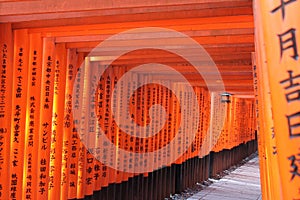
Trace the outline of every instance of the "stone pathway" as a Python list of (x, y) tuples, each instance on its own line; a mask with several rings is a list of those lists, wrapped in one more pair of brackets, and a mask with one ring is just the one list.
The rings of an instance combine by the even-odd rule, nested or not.
[(259, 161), (257, 156), (233, 171), (228, 175), (224, 176), (221, 180), (209, 179), (214, 183), (187, 199), (190, 200), (249, 200), (260, 200), (261, 198), (260, 180), (259, 167)]

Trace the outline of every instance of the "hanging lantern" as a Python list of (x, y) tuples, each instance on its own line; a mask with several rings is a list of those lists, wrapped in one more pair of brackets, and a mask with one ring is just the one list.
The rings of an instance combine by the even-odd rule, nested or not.
[(225, 92), (221, 94), (221, 102), (224, 103), (230, 103), (231, 102), (230, 97), (232, 94)]

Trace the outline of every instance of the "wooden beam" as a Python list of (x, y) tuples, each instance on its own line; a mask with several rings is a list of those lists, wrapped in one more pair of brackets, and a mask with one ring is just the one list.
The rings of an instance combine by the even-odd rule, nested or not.
[[(175, 45), (183, 46), (186, 48), (190, 45), (185, 38), (164, 38), (162, 39), (154, 39), (156, 40), (150, 39), (136, 40), (110, 41), (110, 43), (106, 46), (109, 47), (120, 47), (129, 46), (140, 47), (144, 46), (151, 45), (151, 46), (156, 45), (157, 47), (162, 46), (162, 47), (168, 44), (168, 46), (177, 46)], [(249, 45), (254, 43), (254, 36), (252, 35), (232, 35), (230, 36), (212, 36), (194, 37), (193, 39), (201, 45), (216, 44), (245, 44)], [(94, 48), (102, 42), (103, 41), (91, 41), (89, 42), (77, 42), (67, 43), (67, 48)]]
[[(247, 59), (241, 60), (242, 59), (239, 59), (235, 60), (225, 60), (227, 61), (221, 60), (215, 60), (214, 62), (217, 66), (221, 64), (230, 65), (250, 65), (251, 63), (252, 62)], [(186, 62), (181, 62), (178, 60), (174, 59), (170, 60), (172, 59), (158, 62), (157, 60), (157, 63), (163, 64), (168, 66), (183, 65), (190, 65), (190, 63)], [(126, 62), (122, 62), (118, 61), (120, 62), (114, 62), (113, 65), (116, 66), (127, 66), (131, 67), (132, 66), (136, 66), (148, 63), (146, 62), (138, 62), (134, 61)], [(201, 61), (203, 62), (198, 62), (199, 66), (207, 66), (211, 64), (211, 61)], [(102, 65), (106, 65), (111, 64), (110, 62), (101, 62)], [(151, 63), (152, 63), (156, 62), (152, 60)]]
[[(15, 2), (15, 3), (23, 1), (30, 1), (28, 0), (0, 0), (0, 5), (1, 3), (10, 2)], [(33, 1), (39, 1), (37, 0), (30, 0)]]
[[(219, 61), (215, 61), (215, 64), (218, 66), (222, 65), (223, 66), (248, 66), (252, 64), (251, 60), (246, 59), (244, 60), (237, 60)], [(164, 61), (162, 64), (169, 66), (190, 66), (191, 64), (187, 62), (177, 63), (179, 62)], [(122, 64), (114, 63), (113, 66), (120, 67), (131, 67), (134, 65), (132, 64)], [(211, 65), (211, 62), (203, 62), (199, 63), (199, 66), (207, 66)], [(140, 65), (141, 64), (145, 64), (145, 62), (141, 63), (135, 63), (134, 66)], [(100, 63), (104, 65), (108, 63), (102, 63), (102, 62)]]
[[(152, 71), (142, 68), (144, 69), (134, 70), (132, 72), (140, 73), (149, 74), (160, 76), (164, 76), (170, 78), (178, 76), (177, 73), (179, 73), (189, 78), (190, 79), (200, 79), (202, 78), (199, 73), (198, 71), (183, 71), (175, 69), (173, 70), (175, 71), (165, 70), (165, 71), (154, 68)], [(244, 71), (230, 72), (218, 71), (219, 74), (216, 72), (201, 70), (199, 71), (204, 73), (202, 74), (205, 74), (205, 78), (211, 79), (215, 79), (215, 77), (220, 76), (224, 79), (227, 80), (233, 79), (236, 80), (252, 80), (252, 76), (251, 71)]]
[[(228, 54), (245, 53), (249, 53), (254, 51), (254, 44), (239, 44), (241, 45), (235, 44), (228, 44), (224, 45), (202, 45), (203, 48), (211, 55), (220, 54), (218, 53)], [(128, 47), (119, 47), (115, 48), (113, 47), (111, 48), (101, 48), (101, 50), (90, 48), (77, 48), (77, 52), (80, 52), (89, 53), (90, 56), (98, 56), (115, 55), (119, 55), (123, 52), (125, 51), (129, 51), (131, 49)], [(193, 52), (196, 50), (192, 48), (186, 49), (181, 48), (183, 47), (174, 46), (169, 48), (175, 50), (178, 52), (184, 52), (182, 51), (189, 52)], [(147, 55), (151, 53), (151, 51), (146, 49), (142, 50), (139, 50), (139, 54), (143, 55)]]
[[(220, 78), (222, 77), (224, 84), (229, 85), (234, 84), (238, 84), (239, 81), (241, 85), (243, 83), (251, 85), (253, 84), (253, 80), (251, 76), (251, 75), (240, 76), (239, 74), (231, 75), (225, 75), (219, 76), (212, 74), (213, 75), (209, 75), (205, 73), (205, 80), (211, 81), (210, 83), (214, 84), (219, 84), (220, 82)], [(145, 73), (148, 75), (152, 75), (150, 76), (154, 79), (163, 80), (173, 80), (171, 81), (181, 80), (181, 76), (172, 71), (170, 71), (170, 72), (166, 74), (162, 73), (154, 73), (156, 72), (149, 73)], [(200, 81), (200, 82), (204, 80), (200, 74), (193, 73), (189, 74), (186, 74), (185, 72), (184, 76), (187, 80), (192, 81)], [(144, 74), (144, 72), (140, 73), (143, 74)]]
[[(224, 90), (233, 94), (241, 93), (242, 92), (244, 94), (253, 94), (253, 92), (254, 90), (252, 85), (235, 85), (237, 84), (229, 85), (225, 84)], [(205, 82), (194, 81), (190, 81), (189, 83), (191, 86), (198, 87), (207, 87), (207, 84), (206, 86)], [(210, 89), (213, 91), (220, 91), (218, 90), (223, 89), (218, 85), (210, 85)], [(179, 80), (178, 82), (180, 82)]]
[[(190, 37), (193, 37), (210, 36), (241, 35), (247, 35), (254, 34), (254, 29), (252, 28), (242, 28), (240, 29), (232, 29), (212, 30), (192, 30), (194, 31), (186, 30), (180, 32), (184, 34), (185, 34)], [(112, 36), (111, 34), (104, 34), (90, 35), (86, 34), (88, 35), (74, 36), (60, 36), (56, 37), (56, 43), (84, 42), (91, 41), (102, 41)], [(158, 32), (156, 33), (148, 33), (149, 37), (154, 37), (154, 36), (162, 38), (167, 36), (167, 34), (163, 32)], [(137, 36), (134, 34), (128, 34), (128, 38), (131, 35), (133, 37)]]
[[(29, 1), (13, 3), (15, 2), (7, 2), (1, 3), (0, 10), (1, 15), (5, 16), (10, 15), (38, 14), (45, 13), (51, 13), (72, 12), (81, 11), (102, 10), (106, 10), (122, 8), (136, 8), (143, 7), (146, 11), (146, 7), (170, 6), (175, 5), (200, 4), (204, 5), (210, 3), (224, 3), (229, 1), (227, 0), (202, 0), (200, 3), (199, 0), (186, 0), (188, 1), (175, 0), (171, 1), (167, 0), (155, 0), (141, 1), (125, 0), (121, 1), (117, 0), (104, 1), (94, 0), (79, 0), (75, 1), (59, 0), (49, 0), (45, 1), (37, 1), (35, 2)], [(235, 0), (235, 2), (245, 2), (245, 0)], [(250, 0), (246, 2), (251, 2)]]
[[(218, 69), (221, 74), (229, 74), (244, 73), (249, 75), (249, 73), (252, 73), (252, 66), (250, 65), (241, 65), (233, 66), (235, 65), (224, 66), (220, 65), (216, 67), (218, 68)], [(151, 72), (155, 71), (159, 73), (165, 73), (170, 71), (158, 65), (156, 67), (152, 68), (136, 68), (131, 69), (132, 71), (137, 72), (151, 73)], [(182, 73), (195, 73), (196, 71), (194, 67), (190, 66), (182, 66), (176, 65), (178, 66), (168, 66), (176, 70), (177, 72)], [(211, 66), (200, 66), (196, 68), (207, 73), (211, 72), (214, 73), (216, 69)]]
[(29, 15), (7, 16), (0, 16), (0, 22), (13, 22), (13, 29), (31, 28), (46, 27), (53, 27), (58, 26), (71, 25), (107, 23), (114, 23), (122, 21), (124, 22), (141, 21), (145, 21), (167, 19), (177, 19), (190, 18), (226, 16), (245, 15), (252, 15), (252, 8), (251, 3), (250, 5), (244, 6), (234, 5), (233, 7), (211, 8), (204, 9), (200, 8), (197, 8), (197, 5), (180, 6), (173, 9), (174, 6), (150, 8), (143, 12), (140, 8), (124, 9), (102, 10), (78, 12), (56, 13), (34, 14), (35, 15), (27, 14)]
[[(104, 62), (107, 61), (109, 62), (117, 59), (121, 61), (134, 60), (138, 62), (143, 61), (151, 63), (151, 59), (153, 61), (158, 61), (168, 59), (174, 59), (182, 55), (188, 55), (190, 59), (190, 60), (197, 61), (206, 61), (212, 58), (214, 60), (229, 60), (234, 58), (236, 59), (240, 59), (251, 58), (251, 54), (248, 52), (243, 52), (227, 53), (218, 52), (211, 54), (207, 54), (205, 51), (201, 52), (193, 52), (188, 49), (184, 51), (179, 51), (177, 56), (175, 53), (174, 53), (167, 51), (162, 50), (158, 50), (148, 51), (149, 53), (148, 54), (140, 53), (139, 50), (132, 51), (123, 55), (118, 55), (112, 52), (112, 54), (97, 56), (97, 54), (94, 54), (91, 58), (92, 61), (100, 61)], [(182, 63), (182, 58), (179, 58), (181, 61)], [(119, 57), (114, 57), (117, 56)]]
[(33, 28), (29, 30), (29, 33), (43, 33), (43, 36), (56, 37), (75, 36), (98, 35), (110, 35), (136, 28), (153, 27), (158, 27), (167, 28), (181, 32), (181, 31), (196, 30), (212, 30), (235, 29), (252, 29), (254, 28), (252, 15), (243, 15), (239, 16), (218, 17), (206, 18), (197, 18), (183, 19), (163, 20), (159, 20), (136, 22), (110, 23), (88, 25), (70, 26), (63, 26), (43, 28)]
[[(101, 60), (97, 59), (94, 61), (101, 61), (102, 66), (103, 65), (107, 65), (128, 66), (135, 66), (150, 63), (157, 63), (164, 64), (169, 66), (180, 65), (190, 65), (192, 64), (185, 60), (180, 57), (172, 57), (166, 58), (162, 57), (152, 58), (138, 58), (138, 57), (134, 59), (121, 59), (111, 60), (105, 59)], [(215, 62), (216, 64), (229, 63), (236, 63), (241, 64), (246, 63), (242, 61), (247, 61), (248, 64), (249, 60), (249, 55), (245, 55), (241, 54), (242, 55), (235, 55), (230, 57), (226, 56), (222, 57), (221, 56), (213, 58), (211, 60), (206, 57), (202, 59), (199, 59), (199, 57), (191, 57), (190, 62), (198, 63), (196, 64), (199, 66), (206, 66), (211, 65), (212, 62)]]
[[(11, 15), (0, 16), (1, 22), (21, 22), (19, 23), (15, 23), (13, 28), (17, 27), (20, 28), (26, 28), (51, 26), (72, 25), (86, 24), (105, 23), (109, 23), (123, 21), (144, 21), (162, 19), (191, 18), (198, 17), (244, 15), (253, 14), (252, 6), (252, 2), (246, 1), (241, 1), (237, 2), (233, 1), (228, 1), (221, 4), (219, 3), (196, 4), (176, 5), (148, 7), (146, 9), (142, 7), (124, 8), (120, 8), (100, 10), (97, 9), (81, 11), (56, 13), (46, 13)], [(43, 23), (46, 21), (47, 19), (47, 23)]]

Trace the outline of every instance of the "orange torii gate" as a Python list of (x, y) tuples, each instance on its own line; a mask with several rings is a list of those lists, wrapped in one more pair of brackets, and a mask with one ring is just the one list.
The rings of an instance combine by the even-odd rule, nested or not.
[[(297, 13), (300, 7), (298, 0), (255, 1), (245, 0), (208, 0), (202, 1), (190, 0), (184, 3), (180, 1), (162, 1), (100, 3), (94, 0), (89, 1), (93, 6), (83, 4), (81, 0), (74, 3), (68, 2), (60, 5), (58, 0), (42, 1), (19, 1), (2, 0), (0, 4), (0, 61), (1, 65), (0, 120), (0, 199), (77, 199), (92, 195), (106, 199), (132, 199), (137, 198), (160, 199), (213, 176), (254, 151), (256, 147), (255, 133), (257, 133), (263, 199), (300, 199), (300, 187), (299, 107), (298, 42), (299, 38)], [(109, 48), (88, 55), (98, 44), (123, 31), (150, 26), (171, 29), (185, 34), (204, 47), (216, 64), (226, 90), (234, 94), (224, 103), (218, 94), (209, 90), (205, 81), (190, 63), (174, 53), (144, 49), (123, 54), (112, 63), (111, 52), (118, 54), (139, 41), (131, 37), (115, 43)], [(192, 143), (185, 149), (184, 144), (190, 140), (183, 135), (171, 151), (186, 150), (177, 158), (167, 150), (163, 150), (161, 155), (153, 154), (148, 158), (144, 154), (161, 149), (174, 139), (181, 123), (187, 123), (181, 129), (187, 133), (191, 127), (198, 126)], [(170, 67), (184, 76), (193, 89), (197, 102), (193, 95), (176, 75), (166, 73), (163, 67), (150, 68), (128, 72), (137, 66), (152, 62), (154, 60)], [(188, 52), (192, 59), (199, 60), (208, 80), (213, 81), (212, 88), (216, 89), (221, 80), (215, 80), (214, 70), (205, 55), (197, 55), (193, 47)], [(152, 38), (144, 38), (141, 43), (148, 44), (168, 42), (181, 52), (179, 38), (162, 37), (163, 32)], [(148, 111), (154, 112), (157, 123), (150, 129), (163, 128), (160, 132), (148, 138), (137, 137), (143, 127), (151, 123), (151, 115)], [(130, 119), (141, 126), (118, 126), (115, 116), (127, 111), (125, 106), (130, 106), (126, 120)], [(129, 73), (132, 83), (120, 83), (121, 92), (111, 92), (123, 75)], [(99, 140), (99, 128), (104, 130), (104, 135), (116, 148), (97, 148), (98, 144), (106, 147), (106, 141)], [(151, 163), (153, 171), (138, 172), (139, 165)], [(133, 153), (143, 153), (144, 162), (136, 164)], [(157, 81), (144, 87), (135, 88), (142, 80)], [(192, 120), (200, 113), (198, 123), (181, 116), (185, 109)], [(163, 113), (155, 104), (165, 107), (168, 120), (163, 124)], [(80, 114), (80, 120), (74, 119), (72, 105)], [(111, 166), (115, 162), (125, 170), (115, 169)], [(130, 96), (128, 103), (119, 100), (124, 96)], [(131, 153), (127, 156), (117, 154), (123, 150)], [(118, 109), (115, 115), (109, 110), (113, 106)], [(227, 120), (224, 124), (219, 123), (223, 117)], [(208, 145), (204, 140), (211, 134)], [(98, 80), (96, 75), (103, 72), (108, 67)], [(191, 110), (196, 104), (200, 109)], [(179, 91), (176, 96), (171, 90)], [(182, 103), (190, 106), (180, 107)], [(87, 134), (80, 136), (79, 131)], [(95, 103), (87, 105), (90, 100)], [(132, 89), (138, 89), (131, 94)], [(104, 155), (119, 155), (109, 157)]]

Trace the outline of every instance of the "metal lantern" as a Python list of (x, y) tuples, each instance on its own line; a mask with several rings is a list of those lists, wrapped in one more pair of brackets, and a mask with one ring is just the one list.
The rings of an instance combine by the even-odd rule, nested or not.
[(224, 103), (230, 103), (231, 102), (230, 97), (232, 94), (225, 92), (221, 94), (221, 102)]

